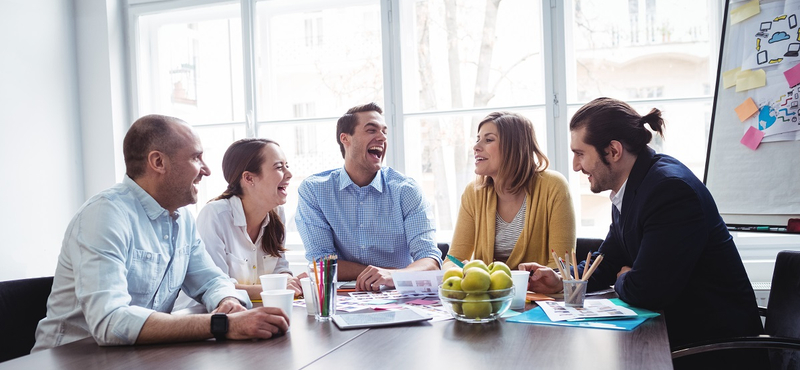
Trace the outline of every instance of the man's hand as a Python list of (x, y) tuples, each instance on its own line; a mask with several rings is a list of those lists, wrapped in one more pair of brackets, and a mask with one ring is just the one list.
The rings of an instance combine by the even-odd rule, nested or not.
[(229, 321), (229, 330), (226, 337), (233, 340), (254, 339), (267, 339), (282, 335), (289, 329), (289, 321), (282, 309), (273, 307), (258, 307), (253, 309), (228, 315)]
[(550, 294), (559, 292), (564, 288), (560, 276), (555, 271), (548, 267), (540, 265), (540, 264), (531, 262), (519, 264), (518, 269), (525, 271), (530, 271), (531, 275), (528, 282), (528, 290), (539, 293)]
[(217, 307), (212, 313), (222, 313), (229, 314), (244, 311), (246, 311), (246, 309), (240, 302), (237, 298), (233, 297), (226, 297), (221, 300)]
[(356, 290), (361, 291), (379, 291), (382, 284), (388, 287), (394, 287), (394, 285), (390, 270), (369, 265), (358, 276), (356, 280)]
[(623, 274), (631, 270), (631, 267), (627, 266), (623, 266), (619, 272), (617, 274), (617, 278), (618, 278)]

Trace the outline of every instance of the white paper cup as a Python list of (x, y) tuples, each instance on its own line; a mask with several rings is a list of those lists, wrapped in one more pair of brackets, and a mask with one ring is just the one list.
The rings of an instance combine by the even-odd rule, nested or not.
[(277, 290), (283, 290), (287, 289), (288, 275), (280, 273), (282, 274), (271, 274), (261, 275), (260, 279), (262, 287), (262, 291)]
[(513, 270), (511, 271), (513, 283), (515, 289), (515, 293), (510, 306), (510, 309), (516, 310), (520, 309), (524, 309), (525, 305), (525, 299), (527, 291), (528, 283), (530, 272), (528, 271)]
[(293, 305), (292, 306), (295, 292), (294, 290), (283, 289), (281, 290), (274, 290), (262, 291), (260, 294), (262, 298), (262, 305), (265, 307), (275, 307), (283, 309), (289, 319), (291, 320), (292, 309)]
[(310, 278), (306, 277), (300, 279), (302, 289), (308, 315), (315, 315), (315, 307), (313, 303), (311, 287), (311, 282)]

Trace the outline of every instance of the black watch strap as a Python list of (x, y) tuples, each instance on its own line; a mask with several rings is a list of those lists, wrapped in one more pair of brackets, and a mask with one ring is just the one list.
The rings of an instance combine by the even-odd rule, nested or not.
[(217, 341), (222, 341), (226, 340), (226, 335), (228, 331), (228, 318), (226, 314), (222, 313), (216, 313), (211, 316), (210, 329), (212, 334)]

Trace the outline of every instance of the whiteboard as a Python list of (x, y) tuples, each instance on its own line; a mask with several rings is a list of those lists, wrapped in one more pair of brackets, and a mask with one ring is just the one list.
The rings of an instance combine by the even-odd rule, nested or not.
[[(763, 69), (766, 73), (766, 87), (736, 93), (736, 87), (724, 88), (721, 74), (735, 68), (753, 64), (755, 41), (764, 21), (779, 18), (783, 15), (795, 14), (800, 18), (800, 1), (761, 1), (761, 13), (739, 23), (731, 24), (730, 11), (744, 5), (747, 1), (729, 1), (726, 5), (715, 94), (704, 179), (717, 204), (724, 221), (729, 225), (786, 226), (788, 219), (800, 217), (800, 140), (767, 142), (767, 135), (755, 151), (740, 143), (748, 126), (759, 125), (759, 113), (742, 123), (734, 110), (749, 97), (758, 103), (765, 101), (777, 90), (794, 91), (800, 93), (800, 84), (793, 90), (789, 86), (783, 72), (800, 63), (800, 57), (778, 55), (772, 50), (772, 60), (783, 59), (774, 65), (765, 63), (750, 70)], [(792, 29), (791, 39), (784, 43), (800, 42), (800, 24)], [(773, 33), (781, 26), (788, 27), (788, 17), (774, 22)], [(800, 113), (786, 110), (780, 114)], [(790, 133), (782, 136), (800, 136)]]

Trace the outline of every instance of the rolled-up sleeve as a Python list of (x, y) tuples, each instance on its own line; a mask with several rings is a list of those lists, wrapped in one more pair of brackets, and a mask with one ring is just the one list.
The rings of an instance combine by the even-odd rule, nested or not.
[(190, 297), (202, 302), (209, 312), (213, 311), (218, 305), (221, 300), (229, 296), (237, 298), (242, 304), (248, 308), (252, 308), (252, 304), (247, 294), (240, 290), (236, 290), (233, 284), (228, 277), (214, 262), (200, 239), (195, 238), (190, 252), (189, 261), (185, 278), (181, 289)]

